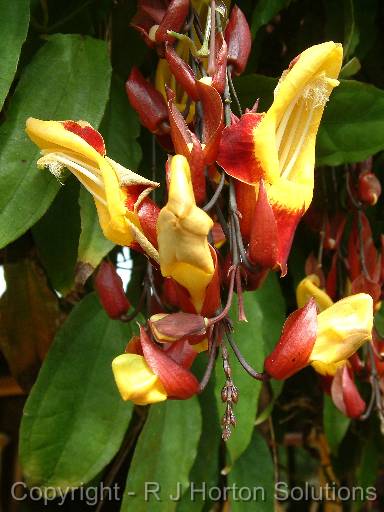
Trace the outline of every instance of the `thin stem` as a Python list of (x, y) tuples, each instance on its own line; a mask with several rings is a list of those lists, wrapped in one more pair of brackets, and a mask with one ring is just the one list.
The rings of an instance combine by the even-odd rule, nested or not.
[(234, 86), (231, 74), (232, 68), (231, 70), (231, 66), (228, 66), (227, 71), (227, 76), (230, 92), (235, 101), (240, 117), (242, 114), (242, 110), (241, 105)]
[(214, 366), (216, 358), (218, 345), (217, 343), (218, 339), (217, 332), (217, 328), (213, 328), (212, 336), (212, 340), (210, 346), (209, 357), (207, 366), (203, 377), (200, 383), (199, 388), (199, 394), (203, 391), (207, 385), (210, 379)]
[(215, 50), (216, 28), (216, 14), (215, 16), (216, 8), (216, 4), (215, 0), (211, 0), (211, 4), (210, 8), (211, 14), (211, 28), (209, 46), (208, 70), (208, 73), (211, 77), (215, 71)]
[(212, 326), (226, 317), (229, 311), (232, 304), (234, 287), (235, 281), (235, 277), (238, 270), (236, 267), (232, 266), (229, 270), (230, 276), (230, 280), (228, 292), (227, 302), (223, 310), (218, 315), (207, 320), (207, 327)]
[(225, 181), (225, 174), (223, 173), (222, 172), (219, 183), (213, 195), (206, 205), (204, 205), (202, 209), (207, 212), (208, 211), (213, 208), (217, 201), (223, 188)]
[(249, 364), (242, 355), (229, 330), (226, 327), (226, 336), (230, 344), (232, 349), (241, 365), (248, 374), (256, 380), (265, 381), (269, 380), (269, 376), (267, 374), (258, 372), (253, 368)]

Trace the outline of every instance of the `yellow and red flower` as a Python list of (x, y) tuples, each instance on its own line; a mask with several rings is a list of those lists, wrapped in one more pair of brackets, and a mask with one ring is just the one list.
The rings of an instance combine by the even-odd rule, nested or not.
[(43, 156), (36, 162), (40, 168), (47, 168), (59, 180), (64, 169), (68, 169), (81, 182), (94, 198), (101, 227), (105, 236), (115, 243), (121, 245), (130, 246), (138, 244), (146, 254), (154, 260), (158, 261), (156, 234), (154, 227), (159, 209), (148, 197), (151, 191), (160, 184), (151, 181), (124, 167), (107, 156), (103, 138), (91, 125), (83, 121), (43, 121), (33, 118), (28, 118), (26, 125), (26, 132), (31, 139), (40, 149)]

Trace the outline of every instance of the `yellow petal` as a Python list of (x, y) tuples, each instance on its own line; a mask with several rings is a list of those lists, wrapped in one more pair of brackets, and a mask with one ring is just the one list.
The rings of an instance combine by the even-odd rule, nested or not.
[(267, 192), (273, 204), (281, 204), (293, 210), (307, 209), (312, 200), (314, 179), (315, 147), (316, 136), (325, 105), (333, 88), (338, 85), (337, 77), (342, 63), (342, 46), (331, 41), (312, 47), (302, 52), (295, 64), (283, 74), (276, 89), (273, 104), (261, 121), (254, 129), (253, 135), (254, 139), (255, 156), (264, 171), (264, 179), (273, 187)]
[(214, 266), (207, 239), (208, 234), (213, 225), (212, 219), (202, 210), (196, 206), (191, 180), (189, 166), (186, 158), (180, 155), (176, 155), (171, 159), (170, 172), (170, 184), (167, 204), (160, 212), (157, 225), (160, 263), (161, 270), (163, 277), (171, 277), (188, 290), (197, 312), (200, 312), (204, 300), (205, 290), (213, 276)]
[(112, 368), (116, 384), (121, 395), (124, 400), (129, 400), (138, 405), (145, 405), (162, 401), (167, 400), (167, 395), (161, 382), (157, 376), (152, 372), (145, 361), (144, 357), (136, 354), (121, 354), (114, 359), (112, 363)]
[(367, 294), (361, 293), (344, 298), (337, 302), (322, 312), (318, 316), (318, 329), (316, 341), (311, 354), (309, 362), (322, 373), (326, 373), (333, 374), (342, 361), (346, 360), (354, 354), (365, 342), (370, 341), (372, 336), (373, 316), (373, 302), (371, 296)]
[(320, 312), (326, 309), (332, 305), (333, 301), (325, 291), (320, 288), (320, 280), (318, 276), (313, 274), (307, 276), (301, 281), (297, 287), (296, 292), (297, 305), (300, 308), (304, 307), (307, 304), (311, 297), (315, 299), (318, 309)]

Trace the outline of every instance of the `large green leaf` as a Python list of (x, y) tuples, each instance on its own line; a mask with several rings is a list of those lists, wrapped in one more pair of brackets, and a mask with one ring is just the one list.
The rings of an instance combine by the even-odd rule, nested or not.
[(251, 24), (251, 28), (252, 36), (254, 37), (260, 28), (270, 22), (272, 18), (278, 14), (279, 12), (290, 4), (291, 0), (259, 0), (256, 6), (252, 16)]
[(350, 419), (339, 411), (333, 403), (331, 398), (327, 395), (324, 395), (324, 401), (323, 418), (324, 430), (331, 450), (336, 456), (339, 445), (343, 439), (348, 429), (350, 423)]
[(145, 512), (149, 510), (153, 512), (171, 512), (177, 509), (178, 499), (189, 485), (188, 476), (196, 456), (201, 430), (201, 414), (198, 399), (194, 397), (186, 401), (168, 401), (151, 407), (146, 423), (138, 441), (129, 472), (121, 508), (121, 512), (135, 510), (135, 512)]
[(6, 97), (14, 77), (19, 59), (22, 45), (26, 38), (29, 24), (29, 0), (23, 0), (14, 1), (4, 0), (0, 0), (0, 31), (2, 39), (0, 50), (0, 111), (2, 108)]
[(229, 488), (236, 489), (231, 493), (228, 494), (232, 512), (245, 512), (249, 511), (266, 512), (274, 512), (274, 471), (272, 458), (266, 442), (256, 429), (253, 434), (251, 442), (246, 450), (236, 462), (228, 475), (228, 480)]
[(132, 334), (132, 326), (109, 319), (101, 307), (96, 296), (92, 293), (77, 305), (57, 335), (25, 406), (20, 435), (20, 456), (25, 477), (29, 485), (61, 487), (76, 487), (88, 482), (98, 474), (111, 460), (119, 448), (131, 416), (131, 404), (122, 402), (114, 383), (111, 367), (112, 358), (121, 353)]
[(317, 163), (323, 165), (337, 165), (360, 161), (376, 153), (384, 148), (384, 139), (382, 135), (384, 130), (384, 91), (368, 84), (350, 80), (345, 80), (335, 89), (325, 110), (324, 117), (320, 127), (317, 143)]
[(257, 74), (249, 74), (237, 78), (234, 80), (236, 91), (243, 109), (252, 107), (258, 98), (259, 100), (259, 107), (258, 109), (260, 112), (265, 111), (269, 108), (273, 100), (273, 91), (277, 83), (277, 79)]
[[(219, 468), (219, 453), (221, 438), (220, 425), (214, 391), (215, 389), (215, 376), (213, 375), (203, 393), (198, 396), (201, 408), (202, 416), (202, 432), (200, 438), (198, 449), (198, 453), (191, 471), (189, 477), (191, 484), (187, 491), (183, 495), (180, 502), (177, 507), (177, 512), (196, 512), (202, 510), (208, 506), (209, 499), (199, 490), (204, 489), (209, 489), (217, 485), (217, 481)], [(198, 370), (197, 374), (200, 381), (203, 375), (208, 361), (206, 356), (202, 354), (197, 360), (193, 368), (194, 373)]]
[(39, 152), (35, 146), (24, 133), (25, 121), (30, 116), (46, 119), (85, 119), (95, 126), (99, 125), (107, 101), (110, 82), (110, 66), (105, 42), (78, 35), (56, 35), (51, 37), (34, 58), (23, 74), (11, 103), (6, 119), (0, 130), (0, 248), (21, 235), (43, 215), (51, 203), (60, 186), (57, 180), (47, 172), (37, 171), (36, 164)]
[[(244, 303), (248, 322), (238, 322), (237, 317), (237, 306), (233, 306), (231, 310), (231, 316), (234, 326), (234, 338), (243, 356), (258, 371), (263, 371), (265, 357), (271, 352), (279, 338), (285, 317), (285, 305), (276, 274), (270, 274), (263, 286), (255, 292), (245, 292), (244, 297)], [(237, 360), (232, 352), (229, 352), (234, 384), (239, 388), (239, 400), (233, 409), (237, 418), (237, 423), (227, 444), (232, 464), (242, 454), (247, 447), (251, 439), (258, 407), (258, 400), (261, 389), (261, 382), (253, 379), (245, 371)], [(219, 360), (216, 365), (216, 375), (217, 387), (216, 392), (220, 415), (224, 412), (220, 392), (224, 382), (224, 375)]]
[(80, 220), (78, 200), (79, 190), (79, 184), (72, 176), (71, 178), (59, 192), (45, 215), (33, 226), (32, 231), (33, 235), (39, 254), (41, 260), (46, 270), (53, 288), (65, 294), (70, 290), (74, 282), (77, 253), (80, 231)]

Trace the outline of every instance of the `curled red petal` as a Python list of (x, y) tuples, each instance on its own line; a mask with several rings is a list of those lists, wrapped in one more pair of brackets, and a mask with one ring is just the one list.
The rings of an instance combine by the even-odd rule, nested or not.
[(164, 125), (168, 120), (168, 111), (164, 100), (161, 94), (145, 79), (137, 68), (133, 67), (129, 77), (125, 85), (127, 95), (132, 106), (138, 114), (143, 125), (149, 130), (154, 133), (160, 133), (165, 130)]
[(188, 369), (190, 368), (197, 355), (197, 351), (193, 349), (188, 340), (180, 340), (170, 344), (170, 345), (165, 352), (171, 358), (178, 364), (182, 366), (183, 368)]
[(225, 87), (226, 83), (227, 61), (227, 46), (226, 41), (222, 38), (222, 34), (217, 34), (216, 39), (216, 43), (215, 48), (219, 49), (216, 51), (215, 62), (215, 71), (212, 77), (212, 86), (216, 89), (219, 94), (223, 94)]
[(311, 299), (306, 306), (295, 311), (288, 317), (284, 325), (281, 337), (272, 353), (266, 358), (264, 366), (267, 373), (272, 377), (279, 380), (288, 378), (306, 366), (316, 340), (317, 328), (317, 312), (315, 300)]
[(142, 201), (137, 209), (137, 212), (140, 223), (145, 236), (150, 241), (153, 246), (157, 248), (158, 244), (157, 239), (157, 233), (156, 229), (157, 221), (160, 211), (160, 209), (154, 201), (147, 197)]
[(125, 294), (121, 277), (117, 274), (115, 266), (111, 262), (103, 261), (100, 266), (96, 275), (94, 285), (101, 303), (108, 316), (115, 319), (127, 312), (130, 307), (130, 304)]
[(258, 183), (264, 174), (263, 171), (255, 157), (253, 133), (254, 129), (262, 119), (262, 115), (255, 113), (249, 113), (242, 115), (238, 123), (227, 127), (223, 130), (216, 162), (231, 176), (243, 182), (251, 185)]
[(201, 81), (197, 81), (196, 84), (203, 110), (203, 117), (204, 121), (203, 126), (203, 142), (205, 143), (204, 152), (204, 156), (206, 165), (212, 164), (216, 159), (219, 148), (219, 145), (224, 126), (223, 121), (223, 105), (221, 97), (214, 87)]
[(159, 378), (169, 398), (181, 399), (185, 399), (189, 398), (197, 393), (199, 389), (199, 383), (195, 376), (190, 372), (177, 363), (161, 349), (150, 340), (144, 328), (140, 327), (140, 336), (141, 344), (145, 360), (150, 368)]
[(234, 180), (235, 186), (237, 206), (240, 213), (241, 213), (240, 224), (240, 228), (243, 239), (248, 242), (250, 238), (251, 232), (255, 217), (254, 213), (256, 202), (256, 193), (254, 185), (249, 185), (238, 180)]
[(166, 44), (165, 57), (169, 65), (171, 71), (175, 77), (177, 81), (190, 97), (196, 102), (199, 98), (196, 86), (196, 82), (193, 71), (189, 65), (179, 56), (172, 46)]

